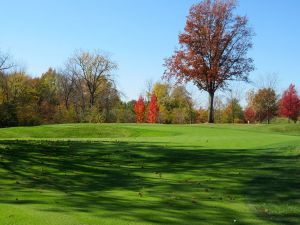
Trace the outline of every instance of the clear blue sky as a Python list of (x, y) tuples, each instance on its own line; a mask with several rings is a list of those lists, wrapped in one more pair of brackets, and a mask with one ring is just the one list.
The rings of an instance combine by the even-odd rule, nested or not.
[[(48, 0), (42, 1), (36, 0), (18, 1), (14, 0), (6, 1), (2, 0), (1, 5), (1, 24), (0, 47), (1, 51), (8, 51), (21, 65), (25, 66), (27, 72), (34, 76), (38, 76), (50, 67), (59, 68), (76, 49), (92, 50), (96, 49), (110, 52), (113, 58), (119, 65), (119, 69), (116, 73), (118, 86), (128, 99), (135, 98), (142, 92), (146, 80), (158, 80), (163, 72), (163, 59), (171, 55), (177, 44), (178, 33), (183, 30), (186, 16), (191, 5), (199, 1), (191, 0), (91, 0), (87, 1), (81, 0)], [(256, 71), (251, 74), (251, 78), (255, 80), (258, 75), (269, 73), (278, 73), (281, 89), (293, 82), (300, 88), (300, 0), (239, 0), (238, 13), (247, 15), (256, 33), (254, 40), (254, 48), (250, 54), (255, 59)]]

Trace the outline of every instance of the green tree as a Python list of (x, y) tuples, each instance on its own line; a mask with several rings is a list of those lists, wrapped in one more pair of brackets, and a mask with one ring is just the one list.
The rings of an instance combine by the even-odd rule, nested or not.
[(238, 100), (239, 99), (234, 98), (229, 100), (227, 104), (225, 108), (224, 107), (223, 118), (223, 122), (226, 123), (242, 123), (243, 121), (243, 110)]
[(172, 123), (192, 123), (194, 119), (194, 117), (193, 102), (189, 92), (188, 92), (184, 86), (175, 86), (172, 90), (170, 97), (170, 100), (172, 108), (171, 110), (172, 112)]
[(159, 114), (158, 119), (160, 123), (171, 123), (172, 119), (171, 118), (171, 109), (170, 94), (171, 88), (169, 84), (167, 83), (162, 83), (158, 82), (154, 84), (152, 93), (153, 92), (156, 96), (159, 109)]

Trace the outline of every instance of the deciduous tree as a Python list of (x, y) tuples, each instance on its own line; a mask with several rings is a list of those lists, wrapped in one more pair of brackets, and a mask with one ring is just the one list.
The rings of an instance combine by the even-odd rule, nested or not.
[(171, 109), (170, 96), (171, 88), (170, 84), (166, 83), (164, 83), (156, 82), (153, 87), (153, 88), (152, 92), (156, 95), (157, 99), (157, 103), (159, 107), (159, 112), (158, 119), (160, 123), (171, 123), (172, 119), (171, 118)]
[(300, 113), (300, 99), (295, 88), (295, 85), (291, 84), (287, 90), (285, 91), (284, 92), (282, 97), (280, 101), (280, 113), (281, 115), (286, 117), (290, 120), (294, 121), (296, 123), (298, 119), (298, 117)]
[(244, 118), (247, 123), (251, 123), (255, 122), (255, 112), (253, 108), (251, 107), (247, 107), (244, 111)]
[(145, 106), (144, 99), (141, 95), (138, 100), (135, 104), (134, 109), (136, 116), (136, 122), (138, 123), (142, 123), (144, 122), (145, 112)]
[(70, 100), (72, 93), (74, 90), (74, 84), (75, 80), (73, 76), (69, 76), (66, 71), (62, 73), (58, 73), (57, 75), (58, 85), (58, 90), (60, 99), (62, 99), (64, 107), (68, 110), (70, 105)]
[(90, 107), (94, 106), (95, 102), (95, 96), (98, 89), (103, 79), (107, 79), (112, 76), (112, 71), (118, 68), (116, 64), (110, 60), (108, 56), (101, 54), (97, 52), (93, 52), (79, 51), (72, 56), (67, 63), (67, 70), (75, 77), (80, 81), (85, 83), (86, 90), (89, 94), (89, 99)]
[(198, 111), (197, 119), (197, 123), (207, 123), (208, 121), (208, 111), (206, 109), (202, 108), (201, 107)]
[(157, 122), (159, 109), (158, 107), (156, 95), (152, 93), (151, 98), (148, 108), (147, 121), (149, 123), (155, 123)]
[(4, 53), (0, 51), (0, 73), (3, 73), (8, 70), (16, 66), (15, 65), (12, 61), (11, 58), (10, 54)]
[(193, 121), (194, 114), (193, 105), (194, 107), (192, 98), (187, 90), (185, 86), (182, 85), (178, 86), (178, 85), (173, 88), (171, 93), (170, 96), (170, 103), (172, 114), (172, 123), (177, 123), (181, 124), (184, 123), (192, 123)]
[(187, 20), (184, 32), (179, 35), (179, 39), (180, 49), (175, 51), (174, 55), (165, 60), (166, 69), (164, 75), (166, 79), (175, 78), (179, 82), (186, 82), (191, 81), (201, 90), (208, 92), (210, 98), (209, 111), (209, 122), (214, 123), (214, 112), (213, 105), (215, 92), (226, 87), (229, 81), (233, 80), (248, 81), (248, 75), (254, 68), (252, 59), (247, 56), (248, 51), (252, 46), (252, 39), (253, 33), (248, 24), (248, 19), (244, 16), (236, 16), (233, 11), (236, 7), (236, 2), (233, 0), (224, 0), (218, 1), (204, 0), (200, 3), (192, 6)]
[(256, 118), (262, 123), (265, 119), (269, 125), (271, 119), (276, 115), (278, 107), (277, 102), (277, 96), (275, 90), (271, 88), (264, 88), (258, 90), (253, 99), (254, 109), (256, 113)]
[(241, 106), (238, 100), (239, 99), (234, 98), (229, 100), (224, 110), (223, 117), (223, 122), (228, 123), (234, 123), (238, 122), (239, 123), (243, 122), (243, 111)]
[(47, 124), (56, 122), (54, 117), (56, 113), (57, 108), (59, 104), (58, 87), (58, 77), (57, 73), (54, 69), (50, 68), (49, 68), (47, 72), (43, 73), (39, 80), (37, 87), (38, 95), (38, 102), (39, 110), (42, 116), (43, 120), (43, 122)]

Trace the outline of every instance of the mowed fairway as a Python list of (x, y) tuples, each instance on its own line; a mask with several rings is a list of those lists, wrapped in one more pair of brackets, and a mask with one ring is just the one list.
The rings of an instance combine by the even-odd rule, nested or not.
[(107, 124), (71, 124), (63, 125), (0, 129), (0, 225), (125, 225), (172, 224), (176, 225), (211, 224), (300, 224), (300, 126), (292, 124), (288, 125), (154, 125)]

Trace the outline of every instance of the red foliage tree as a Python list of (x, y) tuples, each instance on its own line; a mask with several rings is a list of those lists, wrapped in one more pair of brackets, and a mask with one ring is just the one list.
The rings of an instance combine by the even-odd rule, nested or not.
[(148, 114), (148, 118), (147, 119), (148, 123), (155, 123), (157, 122), (158, 114), (158, 108), (157, 99), (155, 94), (152, 94), (150, 104), (149, 102)]
[(247, 123), (251, 123), (255, 122), (255, 111), (252, 109), (254, 108), (248, 107), (244, 110), (244, 116), (245, 120)]
[(247, 56), (247, 52), (252, 46), (252, 40), (253, 32), (248, 26), (248, 22), (247, 17), (237, 16), (233, 13), (236, 7), (236, 0), (230, 0), (214, 1), (210, 0), (205, 0), (192, 6), (187, 20), (184, 32), (179, 35), (179, 39), (180, 49), (175, 51), (173, 55), (165, 61), (166, 70), (164, 75), (167, 79), (176, 78), (178, 82), (186, 82), (191, 81), (201, 90), (208, 92), (210, 98), (209, 111), (209, 122), (214, 123), (214, 95), (216, 91), (227, 86), (229, 81), (235, 80), (248, 81), (248, 75), (254, 68), (252, 59)]
[(291, 84), (288, 89), (284, 92), (282, 97), (280, 101), (280, 114), (285, 117), (289, 118), (289, 120), (293, 120), (296, 123), (298, 119), (298, 117), (300, 113), (300, 99), (295, 88), (295, 85)]
[(144, 122), (145, 112), (145, 105), (144, 100), (142, 96), (140, 96), (138, 100), (135, 104), (134, 106), (134, 110), (136, 115), (136, 122), (138, 123), (142, 123)]

